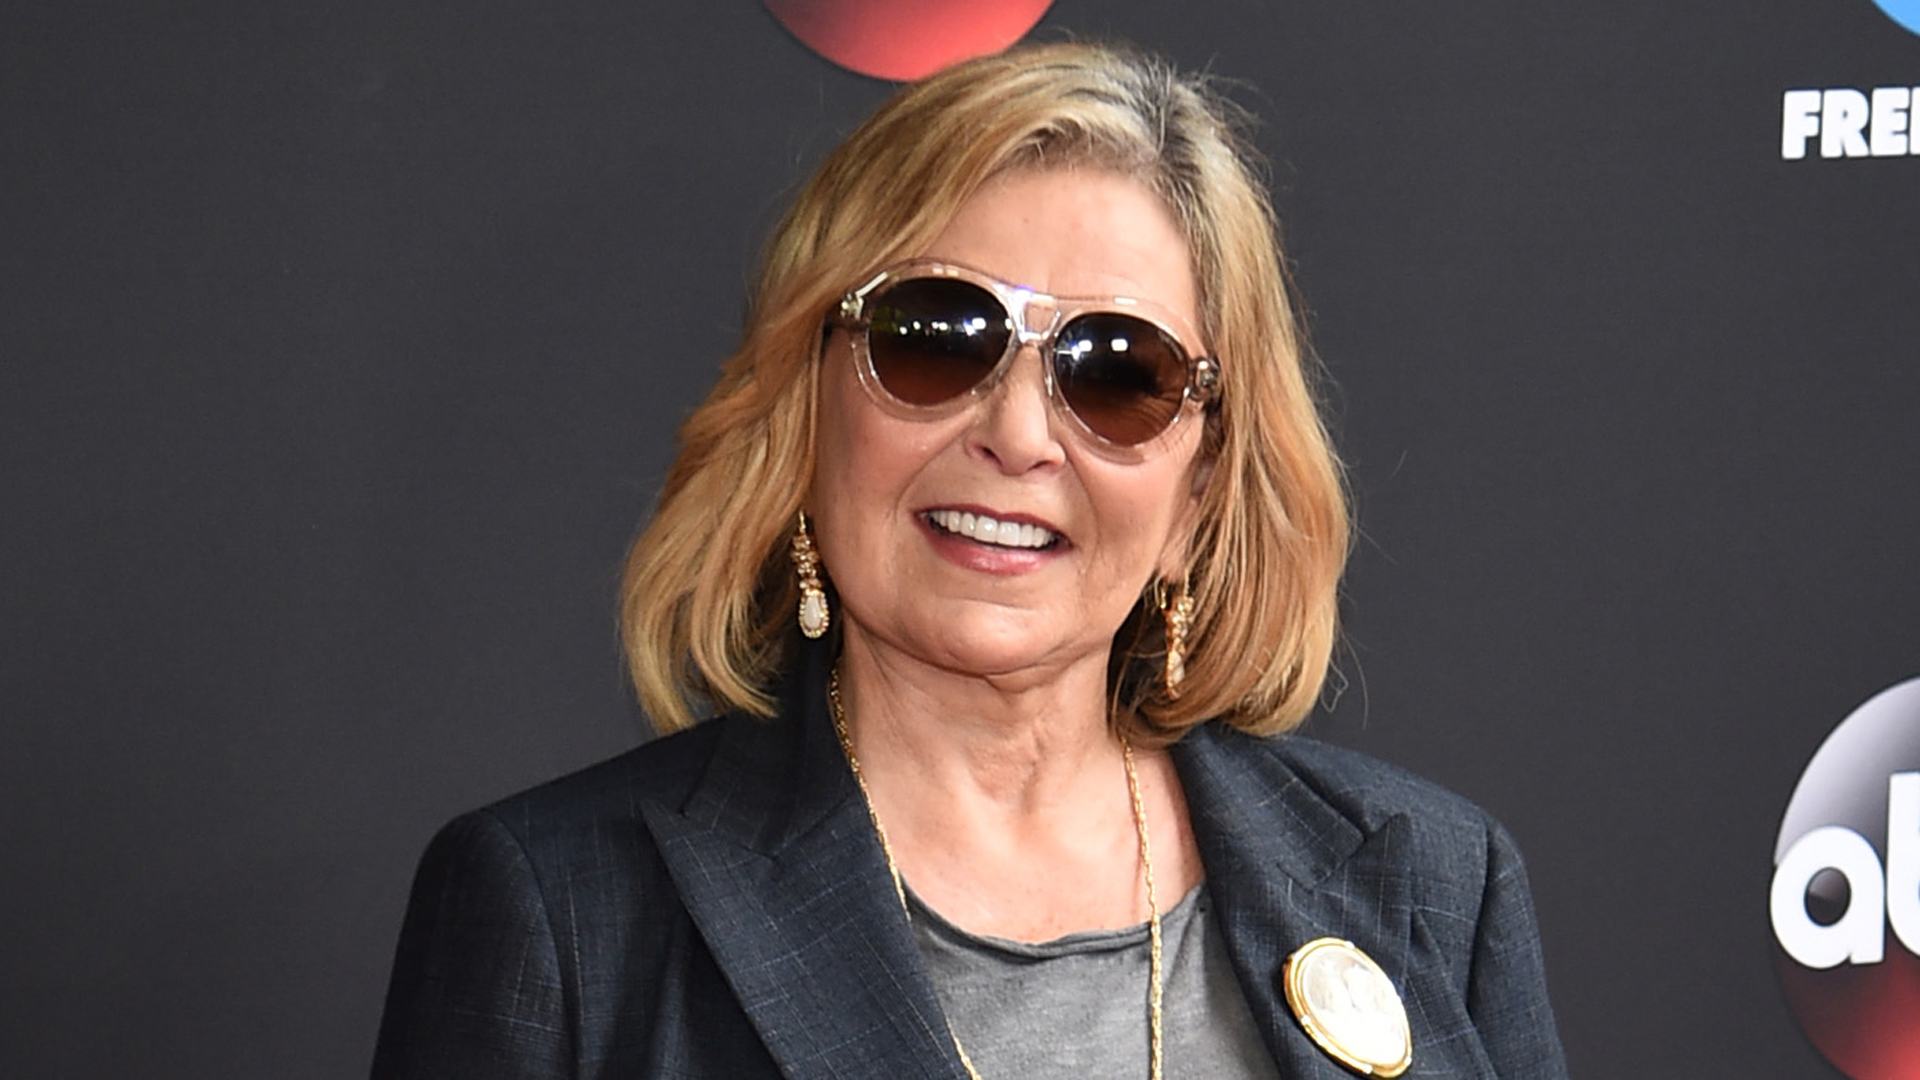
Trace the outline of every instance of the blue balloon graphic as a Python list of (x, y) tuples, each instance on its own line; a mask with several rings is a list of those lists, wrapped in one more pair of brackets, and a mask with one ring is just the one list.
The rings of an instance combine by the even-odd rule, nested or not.
[(1889, 17), (1911, 32), (1920, 34), (1920, 0), (1874, 0), (1878, 7)]

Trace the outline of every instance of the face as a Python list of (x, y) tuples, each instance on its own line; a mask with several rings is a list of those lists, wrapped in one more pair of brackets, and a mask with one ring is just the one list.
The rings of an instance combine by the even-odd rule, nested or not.
[[(1006, 676), (1097, 664), (1103, 675), (1113, 636), (1153, 575), (1179, 576), (1197, 507), (1197, 456), (1203, 425), (1191, 414), (1124, 461), (1102, 451), (1049, 401), (1037, 347), (1023, 346), (996, 387), (960, 411), (934, 419), (905, 418), (879, 405), (860, 382), (848, 333), (833, 333), (823, 360), (816, 474), (807, 504), (849, 641), (960, 673)], [(1200, 324), (1192, 263), (1177, 225), (1158, 197), (1134, 180), (1097, 171), (1016, 171), (992, 180), (969, 200), (922, 257), (962, 265), (1034, 290), (1065, 297), (1134, 297), (1168, 309), (1192, 327)], [(1032, 527), (993, 543), (980, 535), (982, 517)]]

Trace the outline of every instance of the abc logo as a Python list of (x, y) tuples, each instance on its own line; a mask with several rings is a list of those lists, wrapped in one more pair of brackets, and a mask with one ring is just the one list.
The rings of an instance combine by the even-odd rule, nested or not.
[(1827, 1058), (1853, 1080), (1913, 1080), (1920, 1077), (1920, 679), (1913, 679), (1877, 694), (1841, 722), (1811, 759), (1789, 803), (1776, 844), (1769, 905), (1782, 990), (1805, 1033)]

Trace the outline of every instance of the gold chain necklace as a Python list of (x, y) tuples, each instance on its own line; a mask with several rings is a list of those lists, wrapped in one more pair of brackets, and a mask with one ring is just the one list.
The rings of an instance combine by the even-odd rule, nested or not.
[[(1138, 836), (1149, 910), (1150, 975), (1149, 998), (1150, 1028), (1150, 1080), (1162, 1080), (1163, 1036), (1162, 934), (1154, 883), (1148, 828), (1131, 743), (1123, 737), (1121, 743), (1130, 797)], [(903, 879), (852, 744), (841, 696), (838, 667), (830, 675), (828, 693), (836, 734), (864, 800), (879, 841), (903, 912), (911, 920)], [(949, 1034), (970, 1080), (982, 1080), (957, 1036), (950, 1027)]]

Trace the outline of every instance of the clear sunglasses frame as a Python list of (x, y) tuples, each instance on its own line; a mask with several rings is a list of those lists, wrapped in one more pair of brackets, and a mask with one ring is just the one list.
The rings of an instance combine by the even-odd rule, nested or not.
[[(1188, 322), (1176, 313), (1151, 301), (1126, 297), (1058, 297), (1004, 281), (967, 266), (919, 258), (888, 267), (844, 295), (830, 321), (850, 334), (858, 379), (872, 400), (903, 420), (932, 420), (954, 415), (992, 394), (1021, 350), (1030, 345), (1037, 348), (1049, 402), (1082, 437), (1108, 456), (1138, 459), (1180, 427), (1187, 416), (1198, 413), (1218, 396), (1220, 369), (1217, 359), (1197, 353), (1188, 343), (1200, 340)], [(970, 389), (938, 403), (923, 406), (900, 399), (887, 389), (874, 367), (869, 341), (868, 300), (894, 285), (922, 278), (953, 279), (977, 286), (996, 298), (1008, 315), (1013, 328), (1006, 349), (993, 368)], [(1162, 430), (1137, 443), (1118, 443), (1098, 433), (1068, 404), (1055, 376), (1054, 356), (1060, 331), (1077, 318), (1092, 314), (1117, 314), (1137, 318), (1167, 335), (1185, 358), (1187, 373), (1181, 404)]]

